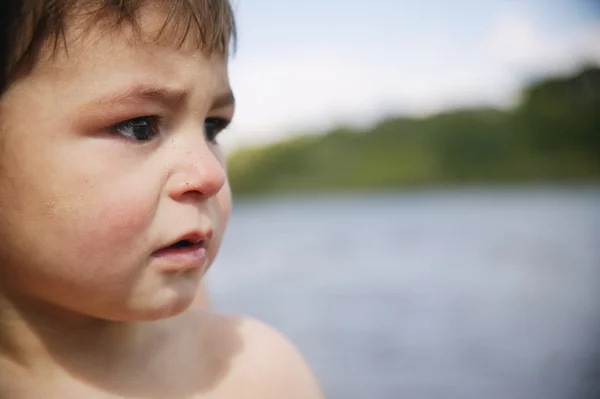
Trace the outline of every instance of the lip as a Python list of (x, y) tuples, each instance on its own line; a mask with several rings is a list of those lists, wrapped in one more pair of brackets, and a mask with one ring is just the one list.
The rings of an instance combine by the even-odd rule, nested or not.
[[(205, 235), (200, 233), (194, 232), (180, 237), (176, 240), (160, 249), (152, 253), (152, 257), (165, 263), (165, 271), (179, 272), (196, 269), (202, 269), (206, 263), (209, 234)], [(173, 246), (177, 243), (184, 240), (189, 241), (191, 245), (180, 247)]]

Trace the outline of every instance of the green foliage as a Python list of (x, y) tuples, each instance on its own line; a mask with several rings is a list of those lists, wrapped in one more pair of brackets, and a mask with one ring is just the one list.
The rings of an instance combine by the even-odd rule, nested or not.
[(550, 78), (534, 83), (523, 91), (521, 104), (512, 111), (502, 111), (488, 108), (455, 110), (425, 118), (395, 118), (386, 120), (365, 131), (340, 128), (320, 136), (310, 135), (260, 148), (239, 150), (229, 158), (229, 171), (232, 187), (236, 195), (290, 192), (387, 189), (401, 187), (439, 184), (553, 181), (558, 182), (600, 180), (600, 67), (587, 67), (575, 76)]

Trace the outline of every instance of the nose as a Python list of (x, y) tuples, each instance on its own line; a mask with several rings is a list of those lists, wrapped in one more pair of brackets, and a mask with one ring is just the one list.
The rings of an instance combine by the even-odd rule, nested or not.
[(189, 140), (181, 146), (185, 147), (177, 153), (176, 167), (172, 170), (168, 186), (169, 196), (174, 199), (179, 201), (189, 196), (199, 197), (203, 199), (209, 198), (217, 194), (223, 187), (227, 181), (226, 168), (224, 162), (217, 151), (203, 139), (201, 140)]

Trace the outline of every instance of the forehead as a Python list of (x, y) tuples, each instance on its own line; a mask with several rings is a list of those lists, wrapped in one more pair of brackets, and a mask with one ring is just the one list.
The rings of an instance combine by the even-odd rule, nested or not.
[(74, 18), (65, 25), (63, 45), (54, 51), (48, 51), (40, 57), (30, 74), (32, 78), (41, 81), (50, 79), (54, 82), (70, 86), (76, 83), (79, 90), (96, 86), (102, 88), (108, 85), (134, 81), (141, 84), (148, 82), (177, 86), (199, 86), (212, 90), (223, 91), (229, 88), (227, 68), (227, 54), (215, 53), (210, 54), (204, 51), (193, 35), (186, 35), (174, 30), (169, 34), (164, 34), (166, 16), (164, 11), (156, 7), (147, 6), (140, 10), (137, 26), (126, 23), (117, 25), (104, 21), (98, 21), (92, 24), (84, 18)]

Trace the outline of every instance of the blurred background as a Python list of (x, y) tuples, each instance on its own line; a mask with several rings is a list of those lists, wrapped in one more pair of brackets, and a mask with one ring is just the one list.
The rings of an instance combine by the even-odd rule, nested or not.
[(600, 3), (593, 0), (456, 0), (452, 1), (316, 0), (290, 1), (236, 0), (239, 29), (238, 50), (231, 62), (231, 79), (237, 100), (237, 118), (220, 140), (229, 154), (230, 177), (234, 193), (234, 210), (221, 255), (206, 277), (214, 307), (259, 318), (286, 334), (304, 354), (330, 399), (387, 398), (600, 399)]

